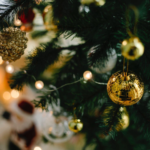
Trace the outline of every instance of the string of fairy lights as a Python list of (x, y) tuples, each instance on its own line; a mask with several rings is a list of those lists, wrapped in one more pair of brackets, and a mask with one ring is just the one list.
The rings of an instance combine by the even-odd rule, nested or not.
[[(93, 78), (93, 76), (91, 71), (86, 71), (83, 73), (83, 77), (80, 79), (70, 83), (67, 83), (53, 90), (49, 90), (47, 91), (52, 92), (60, 89), (66, 86), (72, 85), (77, 83), (81, 81), (85, 81), (85, 82), (89, 80), (95, 83), (96, 84), (103, 85), (107, 85), (107, 83), (103, 83), (95, 81)], [(5, 91), (3, 94), (3, 98), (6, 100), (8, 100), (12, 98), (18, 98), (20, 95), (19, 91), (12, 89), (14, 90), (9, 91)], [(32, 75), (28, 74), (26, 70), (24, 70), (24, 73), (32, 77), (35, 82), (35, 88), (39, 90), (42, 90), (44, 87), (44, 82), (40, 80), (36, 80), (36, 78)], [(6, 72), (10, 74), (14, 73), (15, 69), (13, 65), (9, 64), (9, 62), (6, 62), (6, 64), (5, 68)], [(1, 66), (4, 62), (0, 56), (0, 64)], [(44, 90), (46, 90), (45, 88)]]
[[(51, 92), (52, 92), (60, 89), (66, 86), (68, 86), (79, 82), (83, 80), (87, 81), (90, 80), (97, 84), (102, 85), (107, 85), (107, 83), (103, 83), (95, 81), (93, 78), (92, 72), (90, 71), (85, 71), (83, 74), (83, 78), (80, 79), (70, 83), (67, 83), (59, 87), (54, 90), (47, 90)], [(35, 82), (35, 86), (37, 90), (38, 88), (40, 90), (44, 88), (44, 84), (43, 81), (39, 80)]]

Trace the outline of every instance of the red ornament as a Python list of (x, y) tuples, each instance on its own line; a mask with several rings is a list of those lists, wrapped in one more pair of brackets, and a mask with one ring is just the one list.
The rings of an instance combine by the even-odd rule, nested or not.
[(37, 130), (34, 124), (28, 129), (26, 129), (26, 130), (19, 133), (18, 132), (18, 136), (20, 139), (24, 139), (25, 141), (26, 148), (30, 148), (34, 141), (37, 136)]
[(19, 12), (18, 15), (18, 19), (20, 19), (21, 20), (23, 24), (30, 23), (32, 23), (34, 19), (35, 15), (35, 14), (32, 9), (29, 9), (28, 12)]
[(34, 110), (34, 106), (33, 105), (30, 101), (26, 100), (22, 100), (18, 102), (18, 107), (23, 111), (29, 114), (33, 114)]

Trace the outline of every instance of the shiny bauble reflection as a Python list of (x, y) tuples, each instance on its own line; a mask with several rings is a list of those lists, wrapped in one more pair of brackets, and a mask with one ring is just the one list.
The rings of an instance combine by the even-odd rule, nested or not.
[(69, 125), (68, 125), (70, 130), (76, 133), (82, 130), (83, 126), (83, 124), (80, 119), (73, 119), (75, 120), (71, 120), (69, 123)]
[(129, 106), (134, 104), (138, 102), (142, 97), (144, 92), (144, 84), (140, 78), (132, 72), (129, 71), (127, 74), (127, 75), (125, 75), (126, 73), (121, 72), (123, 71), (119, 71), (115, 73), (110, 77), (110, 78), (107, 85), (107, 91), (110, 98), (114, 103), (125, 106)]

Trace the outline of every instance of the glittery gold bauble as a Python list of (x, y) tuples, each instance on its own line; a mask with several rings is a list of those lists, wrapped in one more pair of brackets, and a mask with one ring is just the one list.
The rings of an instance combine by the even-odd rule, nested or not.
[(127, 76), (124, 75), (126, 74), (121, 71), (117, 71), (119, 72), (114, 73), (110, 78), (107, 85), (107, 91), (110, 98), (114, 103), (121, 105), (128, 106), (132, 105), (136, 103), (142, 98), (144, 91), (144, 84), (140, 78), (138, 78), (138, 76), (133, 73), (129, 71), (127, 74)]
[(83, 123), (79, 120), (81, 119), (73, 119), (75, 120), (71, 120), (68, 125), (70, 130), (76, 133), (82, 130), (83, 126)]
[(2, 32), (0, 32), (0, 55), (4, 61), (8, 61), (11, 62), (16, 60), (20, 58), (24, 53), (25, 48), (27, 47), (27, 43), (28, 39), (26, 37), (26, 33), (17, 28), (10, 27), (8, 28), (4, 28)]
[(144, 47), (142, 43), (138, 37), (132, 37), (128, 39), (123, 41), (122, 44), (121, 48), (122, 52), (122, 54), (126, 59), (133, 60), (137, 59), (141, 56), (143, 55), (144, 51)]
[[(130, 123), (129, 119), (129, 115), (127, 111), (126, 107), (120, 107), (119, 111), (117, 112), (121, 114), (121, 117), (119, 118), (119, 122), (116, 126), (116, 130), (119, 131), (126, 129), (129, 125), (129, 121)], [(109, 106), (104, 110), (103, 115), (103, 116), (107, 115), (111, 113), (111, 114), (114, 113), (115, 110), (113, 106)], [(107, 118), (105, 118), (104, 121), (105, 125), (108, 125)]]
[(46, 6), (43, 12), (43, 19), (45, 27), (47, 30), (56, 30), (57, 32), (57, 25), (55, 23), (53, 16), (53, 12), (52, 5), (47, 5), (49, 6)]

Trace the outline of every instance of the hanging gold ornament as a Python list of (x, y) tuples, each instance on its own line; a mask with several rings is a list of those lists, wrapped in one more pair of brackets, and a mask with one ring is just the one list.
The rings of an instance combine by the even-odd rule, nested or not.
[(83, 126), (83, 124), (80, 119), (74, 119), (70, 121), (68, 125), (70, 130), (76, 133), (82, 130)]
[(28, 40), (26, 36), (26, 32), (24, 32), (17, 28), (10, 27), (8, 28), (4, 28), (2, 32), (0, 32), (0, 55), (4, 61), (8, 61), (11, 62), (16, 60), (20, 58), (24, 53), (24, 51), (27, 46), (27, 42)]
[[(129, 115), (127, 111), (126, 107), (120, 107), (119, 111), (117, 112), (120, 113), (121, 113), (121, 117), (119, 118), (119, 122), (116, 126), (116, 129), (118, 132), (125, 129), (129, 126), (129, 121), (130, 123), (129, 119)], [(115, 111), (113, 106), (108, 106), (104, 111), (102, 115), (102, 116), (106, 117), (105, 116), (109, 114), (114, 113), (114, 111)], [(108, 117), (104, 118), (104, 121), (105, 125), (108, 125), (108, 121), (107, 123), (108, 118), (106, 118)]]
[(53, 14), (53, 10), (52, 5), (47, 5), (49, 6), (46, 6), (43, 12), (43, 19), (45, 27), (47, 30), (53, 30), (57, 31), (57, 25), (54, 23), (57, 21), (54, 21)]
[(129, 125), (130, 121), (129, 119), (129, 115), (127, 111), (126, 107), (120, 107), (119, 113), (120, 111), (121, 115), (121, 119), (120, 117), (119, 122), (116, 126), (116, 130), (119, 131), (126, 129)]
[(144, 51), (144, 47), (142, 43), (138, 37), (132, 37), (128, 39), (127, 39), (122, 42), (122, 44), (121, 48), (122, 54), (126, 59), (133, 60), (137, 59), (141, 56), (143, 55)]
[(138, 78), (138, 76), (133, 73), (129, 71), (128, 73), (120, 71), (119, 71), (115, 73), (110, 77), (110, 78), (107, 85), (107, 91), (110, 98), (114, 103), (125, 106), (129, 106), (134, 104), (138, 102), (142, 97), (144, 92), (144, 84), (140, 78)]
[(96, 0), (81, 0), (81, 4), (86, 5), (88, 5), (94, 2)]
[(95, 0), (95, 4), (98, 6), (103, 6), (106, 2), (106, 0)]
[(85, 5), (89, 5), (89, 4), (93, 3), (98, 6), (103, 6), (105, 4), (106, 0), (81, 0), (81, 4)]

